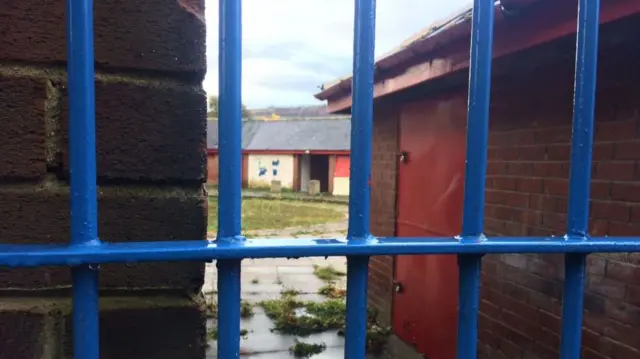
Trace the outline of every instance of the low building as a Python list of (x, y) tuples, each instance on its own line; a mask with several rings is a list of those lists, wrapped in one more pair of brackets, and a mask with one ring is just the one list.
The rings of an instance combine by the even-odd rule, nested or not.
[[(286, 190), (306, 192), (309, 180), (319, 180), (321, 192), (336, 195), (349, 195), (350, 141), (350, 119), (321, 118), (319, 119), (309, 119), (274, 121), (242, 121), (242, 179), (244, 188), (269, 188), (273, 180), (281, 181), (282, 188)], [(208, 184), (217, 184), (219, 171), (218, 160), (218, 121), (208, 121)]]
[[(538, 0), (502, 0), (496, 7), (485, 213), (485, 234), (493, 236), (564, 236), (567, 208), (576, 39), (576, 1)], [(376, 63), (371, 213), (372, 233), (377, 236), (453, 236), (461, 232), (466, 140), (467, 114), (471, 10), (467, 10), (434, 25)], [(597, 236), (636, 236), (640, 234), (640, 73), (640, 0), (602, 0), (595, 132), (591, 189), (590, 234)], [(560, 357), (561, 308), (564, 273), (564, 256), (551, 254), (507, 254), (483, 256), (479, 328), (479, 359), (550, 359)], [(369, 304), (377, 309), (381, 319), (393, 326), (395, 336), (388, 348), (391, 358), (455, 359), (458, 294), (458, 269), (455, 256), (376, 256), (370, 261)], [(640, 359), (640, 254), (633, 253), (589, 255), (585, 296), (582, 359)], [(325, 87), (317, 97), (328, 101), (329, 111), (349, 113), (351, 105), (351, 77)]]

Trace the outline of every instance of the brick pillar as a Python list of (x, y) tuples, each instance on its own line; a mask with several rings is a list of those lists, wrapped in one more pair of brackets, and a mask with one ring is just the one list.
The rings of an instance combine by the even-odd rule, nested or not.
[[(202, 185), (206, 179), (205, 98), (201, 83), (205, 70), (205, 26), (203, 20), (203, 0), (198, 0), (182, 5), (175, 0), (137, 1), (97, 0), (95, 5), (97, 146), (99, 197), (99, 235), (106, 242), (204, 239), (206, 232), (206, 201)], [(65, 3), (61, 0), (2, 1), (0, 50), (0, 239), (2, 243), (26, 244), (41, 243), (65, 243), (69, 241), (68, 99), (66, 87)], [(198, 295), (204, 278), (204, 263), (105, 264), (100, 271), (101, 301), (100, 323), (102, 359), (204, 358), (205, 323)], [(72, 359), (70, 272), (68, 268), (0, 269), (0, 359)]]
[[(394, 236), (396, 231), (396, 196), (398, 157), (398, 117), (397, 110), (390, 106), (377, 106), (375, 109), (373, 135), (372, 164), (371, 193), (371, 227), (373, 236)], [(391, 325), (392, 319), (392, 303), (393, 293), (392, 288), (394, 260), (394, 256), (376, 256), (371, 258), (369, 268), (369, 286), (368, 298), (369, 306), (376, 309), (378, 313), (378, 319), (382, 324)]]

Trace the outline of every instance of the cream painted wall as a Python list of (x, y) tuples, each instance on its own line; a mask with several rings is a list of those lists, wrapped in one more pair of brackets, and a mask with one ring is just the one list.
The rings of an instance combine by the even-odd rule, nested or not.
[(301, 156), (300, 163), (300, 174), (301, 180), (300, 184), (301, 188), (300, 191), (303, 192), (307, 192), (308, 188), (308, 183), (310, 179), (310, 171), (311, 167), (310, 156), (311, 155), (305, 154)]
[[(248, 172), (249, 187), (270, 187), (272, 180), (280, 180), (283, 188), (292, 188), (294, 176), (294, 155), (273, 155), (251, 154), (249, 156)], [(274, 170), (276, 173), (274, 176)]]
[(349, 195), (349, 183), (350, 181), (348, 177), (334, 177), (333, 184), (333, 195), (342, 195), (346, 196)]

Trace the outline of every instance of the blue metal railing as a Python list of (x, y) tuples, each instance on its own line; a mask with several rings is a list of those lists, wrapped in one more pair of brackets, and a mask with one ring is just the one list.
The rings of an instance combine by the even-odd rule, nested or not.
[(213, 242), (198, 240), (171, 242), (102, 243), (98, 240), (97, 225), (92, 0), (67, 0), (69, 58), (71, 189), (71, 243), (67, 245), (0, 245), (0, 265), (14, 267), (57, 265), (73, 266), (75, 359), (98, 359), (98, 267), (99, 263), (198, 260), (218, 259), (219, 279), (219, 333), (218, 355), (222, 359), (239, 358), (240, 302), (240, 263), (243, 258), (328, 256), (348, 256), (347, 323), (345, 358), (363, 359), (365, 355), (367, 268), (369, 256), (408, 254), (458, 254), (460, 270), (460, 304), (457, 357), (461, 359), (476, 359), (481, 255), (488, 253), (566, 253), (566, 276), (564, 296), (561, 359), (579, 359), (586, 255), (595, 252), (640, 252), (640, 240), (635, 237), (590, 237), (587, 233), (598, 33), (599, 0), (579, 0), (578, 18), (575, 103), (567, 234), (563, 237), (514, 237), (486, 238), (483, 234), (484, 201), (491, 72), (494, 0), (475, 0), (472, 24), (466, 178), (462, 235), (456, 237), (436, 238), (373, 238), (369, 231), (369, 211), (372, 132), (375, 8), (375, 0), (356, 0), (354, 58), (351, 194), (348, 239), (309, 239), (247, 240), (241, 236), (241, 7), (240, 0), (220, 0), (220, 99), (219, 144), (220, 164), (225, 170), (220, 173), (219, 222), (218, 239)]

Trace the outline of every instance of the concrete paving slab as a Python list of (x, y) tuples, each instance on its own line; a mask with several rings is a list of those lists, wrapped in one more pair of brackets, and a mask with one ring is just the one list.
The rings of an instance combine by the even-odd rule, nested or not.
[[(338, 335), (336, 331), (329, 331), (308, 336), (303, 338), (290, 335), (283, 335), (272, 332), (273, 323), (265, 314), (262, 308), (256, 307), (252, 318), (241, 320), (241, 328), (249, 331), (246, 337), (241, 338), (241, 352), (249, 354), (241, 358), (263, 358), (259, 355), (276, 354), (280, 354), (279, 358), (292, 358), (288, 351), (290, 347), (294, 345), (296, 339), (310, 343), (326, 343), (328, 352), (331, 353), (333, 348), (342, 348), (344, 345), (344, 338)], [(217, 358), (217, 341), (212, 340), (208, 342), (210, 346), (207, 352), (207, 359), (213, 359)], [(211, 328), (217, 327), (215, 321), (209, 321), (208, 327)], [(309, 300), (309, 297), (300, 296), (300, 299)], [(321, 356), (313, 356), (316, 358)]]
[[(314, 257), (295, 259), (278, 258), (264, 259), (250, 259), (242, 261), (242, 298), (253, 303), (265, 300), (280, 298), (282, 290), (295, 289), (304, 293), (297, 296), (299, 300), (319, 302), (327, 299), (316, 293), (325, 283), (313, 274), (314, 266), (331, 266), (342, 272), (346, 272), (346, 257)], [(247, 337), (241, 339), (241, 359), (277, 359), (294, 358), (288, 351), (297, 337), (270, 332), (274, 324), (266, 316), (262, 308), (255, 306), (253, 318), (242, 320), (241, 328), (249, 331)], [(306, 228), (287, 229), (278, 231), (272, 230), (266, 231), (260, 235), (284, 237), (299, 236), (309, 238), (327, 238), (344, 237), (343, 231), (346, 230), (346, 222), (319, 226), (312, 229)], [(311, 343), (324, 343), (328, 346), (324, 352), (312, 357), (316, 359), (342, 359), (344, 355), (344, 338), (337, 335), (336, 331), (330, 331), (296, 339)], [(205, 283), (202, 292), (212, 292), (216, 290), (217, 282), (217, 270), (214, 263), (207, 264), (205, 272)], [(217, 359), (217, 342), (211, 340), (206, 359)], [(334, 283), (340, 288), (346, 288), (346, 278), (342, 277)], [(209, 326), (216, 326), (215, 322), (211, 321)]]
[(292, 265), (281, 265), (276, 267), (277, 273), (281, 275), (284, 274), (309, 274), (313, 275), (314, 270), (313, 266), (305, 265), (306, 266)]
[[(312, 357), (314, 359), (344, 359), (344, 347), (332, 347), (325, 350), (325, 351)], [(285, 352), (281, 352), (263, 353), (252, 355), (245, 356), (241, 356), (242, 359), (275, 359), (296, 358), (287, 351)]]
[(303, 293), (317, 293), (319, 290), (325, 283), (312, 274), (280, 274), (279, 278), (285, 288), (292, 288), (297, 290)]

